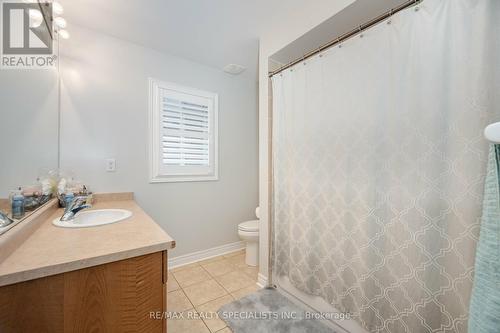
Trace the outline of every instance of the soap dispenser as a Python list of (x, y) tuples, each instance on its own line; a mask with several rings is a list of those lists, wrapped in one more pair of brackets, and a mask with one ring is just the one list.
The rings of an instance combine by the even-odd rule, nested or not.
[(15, 192), (12, 198), (12, 216), (14, 219), (18, 219), (22, 218), (25, 214), (25, 199), (22, 193), (21, 188), (19, 188), (19, 190)]

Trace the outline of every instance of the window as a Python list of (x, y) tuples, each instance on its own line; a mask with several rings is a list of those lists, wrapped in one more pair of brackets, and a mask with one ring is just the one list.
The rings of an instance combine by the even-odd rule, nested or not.
[(150, 78), (149, 85), (150, 104), (149, 108), (150, 126), (150, 183), (161, 182), (194, 181), (218, 180), (217, 153), (218, 94), (198, 90), (156, 80)]

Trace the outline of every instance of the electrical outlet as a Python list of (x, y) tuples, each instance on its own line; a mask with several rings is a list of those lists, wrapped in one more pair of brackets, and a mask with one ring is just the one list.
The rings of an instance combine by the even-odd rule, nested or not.
[(115, 172), (116, 170), (116, 160), (114, 159), (106, 159), (106, 171), (109, 172)]

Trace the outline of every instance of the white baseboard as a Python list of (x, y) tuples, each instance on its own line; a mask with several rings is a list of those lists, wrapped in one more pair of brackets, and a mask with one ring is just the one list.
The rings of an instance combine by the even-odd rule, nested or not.
[(168, 259), (168, 265), (170, 269), (207, 259), (218, 256), (241, 250), (245, 248), (245, 242), (241, 241), (236, 242), (208, 249), (187, 254), (172, 258)]
[(260, 273), (258, 273), (257, 285), (261, 288), (263, 288), (267, 287), (268, 280), (266, 276)]

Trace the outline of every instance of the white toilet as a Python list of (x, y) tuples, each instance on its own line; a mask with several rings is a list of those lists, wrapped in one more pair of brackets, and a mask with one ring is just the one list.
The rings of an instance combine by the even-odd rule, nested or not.
[[(238, 234), (241, 239), (246, 242), (246, 264), (252, 266), (258, 266), (259, 248), (259, 220), (252, 220), (250, 221), (243, 222), (238, 225)], [(259, 207), (257, 207), (255, 212), (257, 218), (260, 218), (259, 211)]]

